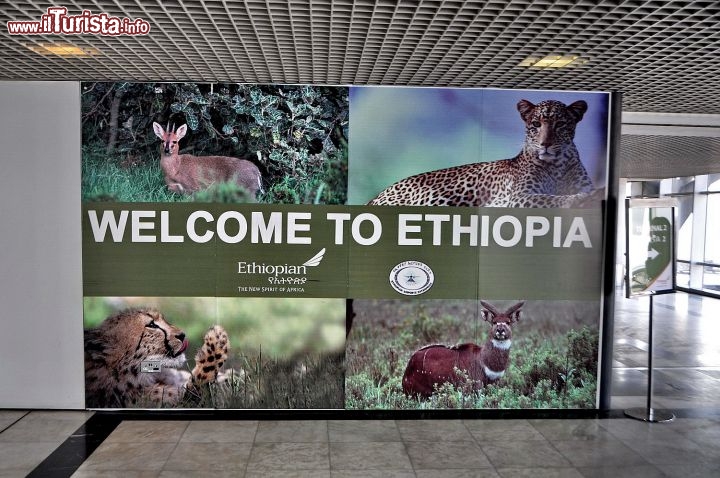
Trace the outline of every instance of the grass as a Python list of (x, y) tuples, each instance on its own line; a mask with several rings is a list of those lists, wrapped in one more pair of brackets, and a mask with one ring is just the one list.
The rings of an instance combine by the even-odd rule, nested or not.
[(101, 202), (105, 201), (122, 202), (174, 202), (181, 201), (183, 197), (168, 190), (164, 182), (162, 173), (159, 166), (159, 160), (153, 161), (124, 162), (113, 156), (107, 157), (99, 147), (83, 147), (82, 156), (82, 172), (81, 189), (83, 202)]
[(526, 303), (521, 321), (513, 326), (513, 343), (511, 351), (511, 364), (502, 380), (473, 393), (470, 379), (462, 386), (456, 387), (448, 383), (441, 385), (429, 400), (420, 400), (405, 396), (400, 382), (409, 358), (416, 349), (431, 343), (484, 342), (487, 324), (476, 319), (478, 311), (476, 301), (356, 301), (355, 306), (356, 316), (347, 346), (346, 369), (346, 409), (526, 408), (591, 408), (595, 406), (598, 347), (598, 305), (593, 303), (564, 301), (530, 302)]
[(267, 358), (260, 356), (245, 356), (241, 358), (245, 365), (245, 369), (230, 369), (221, 374), (220, 381), (187, 390), (182, 400), (175, 404), (154, 402), (148, 397), (141, 397), (130, 407), (135, 408), (207, 408), (230, 409), (341, 409), (344, 405), (344, 363), (342, 354), (298, 356), (290, 360)]
[(265, 359), (261, 356), (245, 357), (246, 368), (237, 373), (233, 370), (226, 374), (229, 380), (214, 387), (214, 396), (216, 407), (227, 408), (281, 409), (344, 408), (344, 358), (342, 353), (330, 355), (310, 355), (300, 356), (287, 360)]
[(290, 359), (267, 358), (260, 355), (239, 357), (243, 364), (243, 368), (230, 369), (223, 374), (219, 383), (212, 383), (186, 393), (183, 401), (175, 406), (183, 408), (260, 409), (339, 409), (344, 407), (344, 360), (342, 354), (308, 354), (294, 357)]

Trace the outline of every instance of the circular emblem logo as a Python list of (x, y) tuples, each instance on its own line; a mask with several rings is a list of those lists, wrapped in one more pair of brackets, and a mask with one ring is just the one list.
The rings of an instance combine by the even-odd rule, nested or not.
[(404, 295), (418, 295), (422, 294), (431, 288), (434, 282), (434, 274), (431, 268), (427, 265), (418, 261), (404, 261), (395, 266), (390, 272), (389, 281), (394, 290)]

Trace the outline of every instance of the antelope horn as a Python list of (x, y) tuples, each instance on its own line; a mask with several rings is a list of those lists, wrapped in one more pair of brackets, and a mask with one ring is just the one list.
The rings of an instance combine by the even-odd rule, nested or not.
[(176, 125), (177, 124), (173, 123), (172, 128), (172, 133), (175, 133)]
[(170, 127), (170, 123), (168, 120), (168, 123), (167, 123), (165, 131), (168, 132), (169, 132)]
[(500, 315), (500, 312), (493, 306), (487, 302), (482, 300), (480, 300), (480, 302), (482, 306), (493, 314), (497, 316), (498, 315)]
[(506, 311), (506, 315), (510, 315), (517, 311), (523, 306), (525, 302), (523, 301), (522, 301), (512, 306)]

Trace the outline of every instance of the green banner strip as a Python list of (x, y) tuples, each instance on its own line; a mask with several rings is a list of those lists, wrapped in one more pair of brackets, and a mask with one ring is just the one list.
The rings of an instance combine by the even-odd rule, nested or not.
[(601, 214), (599, 210), (491, 208), (329, 206), (198, 204), (85, 203), (82, 208), (84, 296), (220, 296), (396, 298), (402, 297), (488, 299), (598, 299), (601, 289)]

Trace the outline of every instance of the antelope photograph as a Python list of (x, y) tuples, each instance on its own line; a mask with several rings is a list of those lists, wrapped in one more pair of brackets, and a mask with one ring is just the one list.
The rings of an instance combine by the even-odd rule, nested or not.
[(82, 198), (83, 202), (198, 202), (296, 204), (345, 204), (347, 200), (349, 93), (346, 87), (180, 83), (95, 83), (82, 83), (81, 105), (82, 117)]
[(173, 125), (171, 130), (169, 124), (164, 130), (159, 123), (153, 122), (153, 130), (155, 134), (161, 141), (161, 155), (160, 164), (168, 190), (182, 194), (191, 194), (218, 184), (231, 182), (244, 189), (253, 199), (258, 192), (263, 190), (262, 176), (257, 166), (249, 160), (225, 156), (195, 156), (188, 154), (179, 154), (179, 142), (186, 134), (188, 125), (184, 124), (177, 128)]
[(402, 382), (403, 392), (410, 397), (429, 397), (445, 383), (449, 383), (455, 386), (469, 385), (470, 390), (476, 391), (486, 385), (498, 382), (504, 375), (510, 363), (510, 352), (513, 334), (511, 325), (519, 321), (523, 302), (518, 302), (503, 312), (487, 302), (481, 301), (483, 319), (491, 325), (486, 341), (481, 345), (467, 343), (449, 346), (441, 344), (435, 344), (424, 346), (411, 355)]
[(599, 306), (593, 301), (525, 300), (398, 300), (354, 299), (350, 313), (354, 314), (346, 345), (345, 407), (349, 409), (438, 409), (457, 408), (480, 409), (511, 408), (594, 408), (596, 399), (598, 354)]

